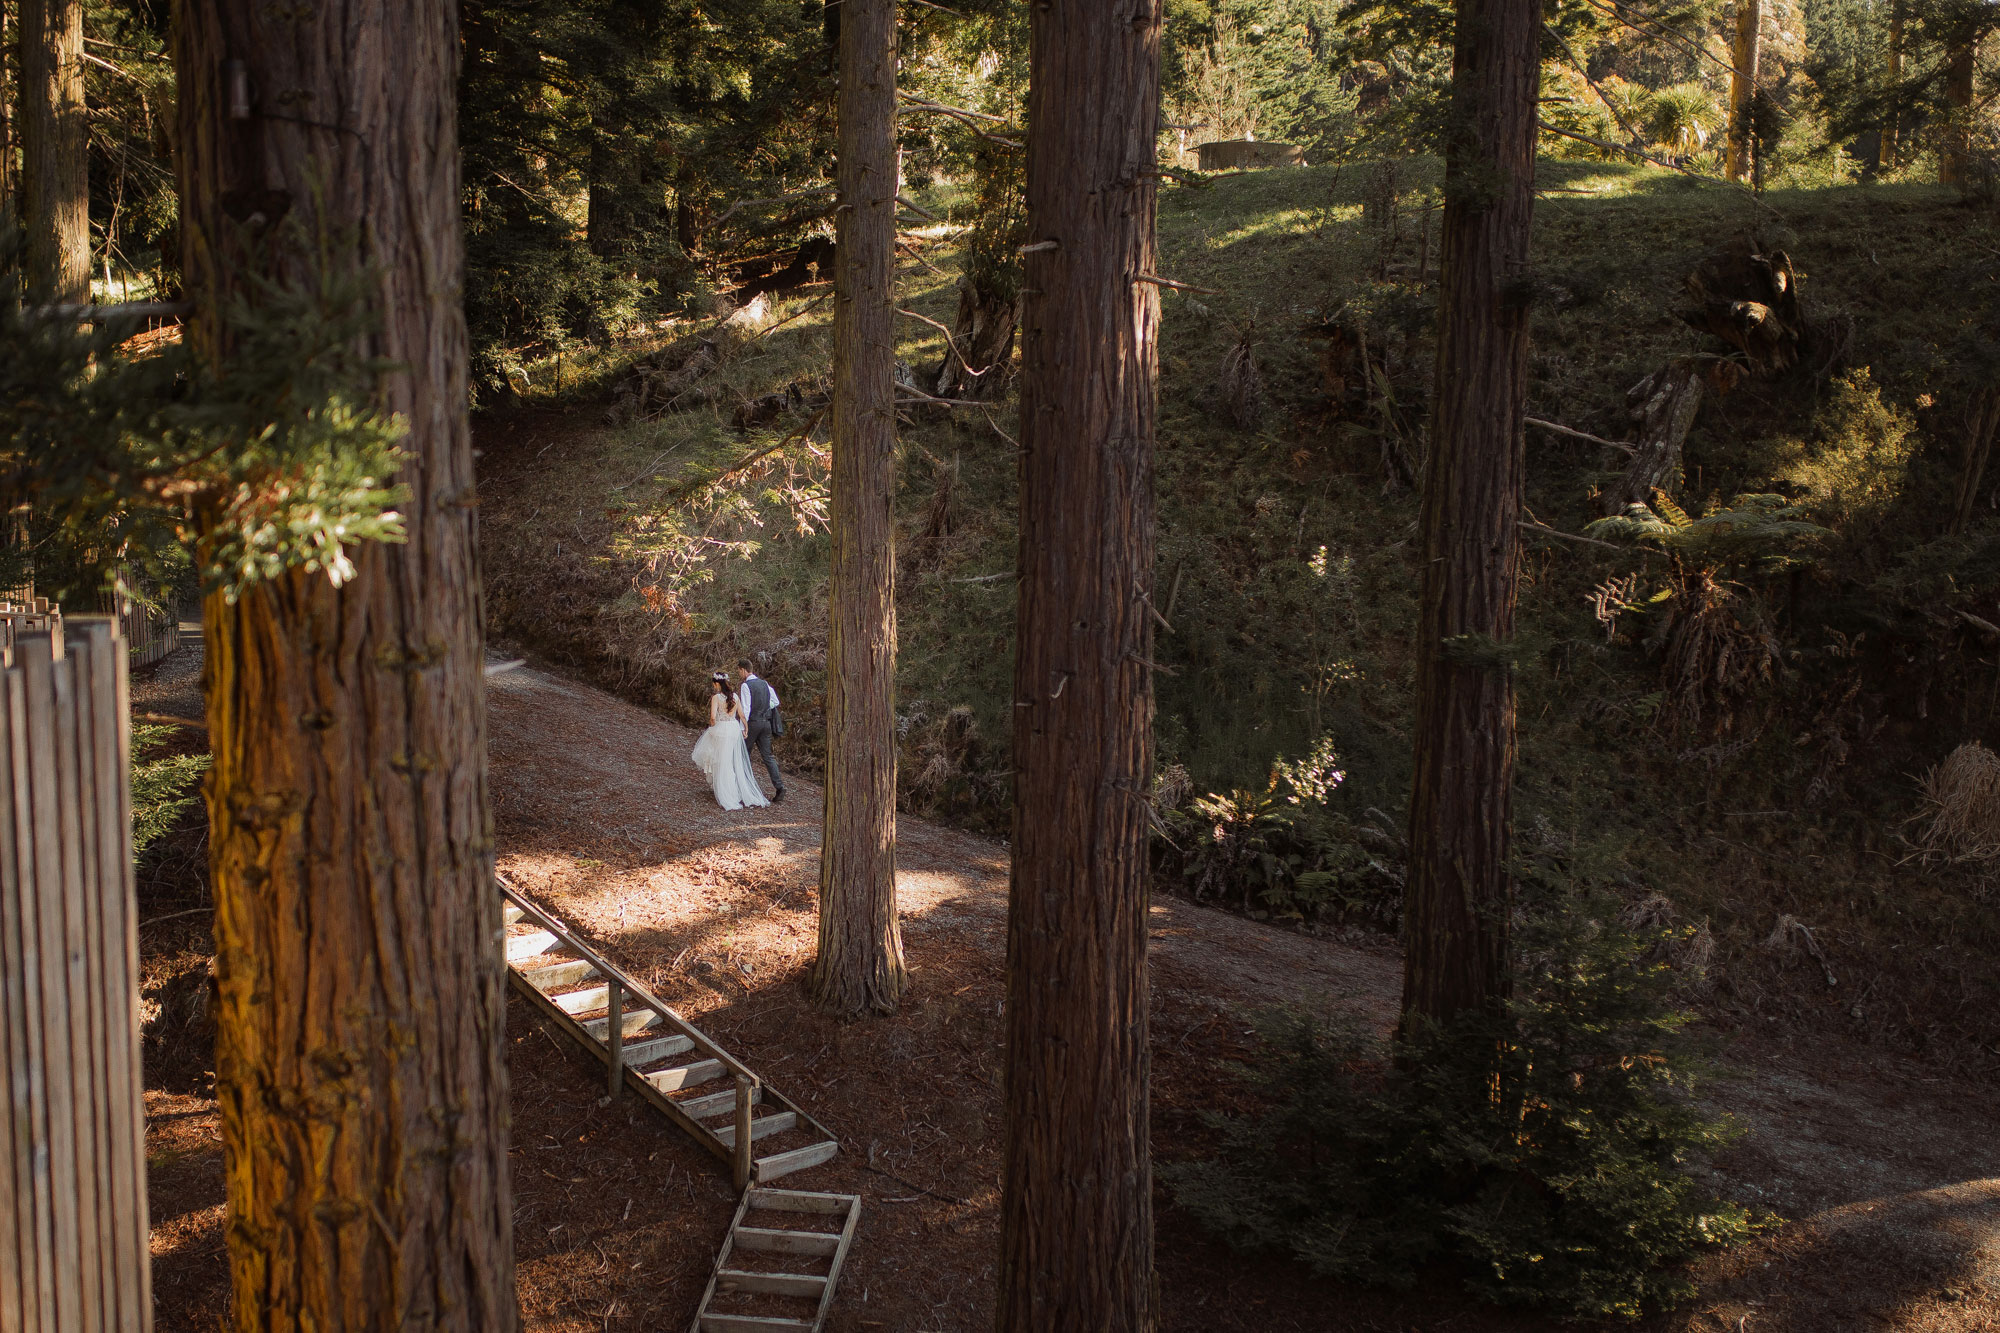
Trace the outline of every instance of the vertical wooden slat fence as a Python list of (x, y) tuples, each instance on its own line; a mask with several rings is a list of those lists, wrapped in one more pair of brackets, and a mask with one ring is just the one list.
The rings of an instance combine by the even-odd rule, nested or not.
[(149, 607), (127, 598), (120, 598), (117, 612), (132, 668), (150, 666), (180, 646), (179, 602), (171, 598), (160, 608)]
[(152, 1326), (137, 1008), (137, 932), (130, 844), (127, 652), (115, 618), (71, 617), (62, 636), (22, 631), (0, 655), (0, 1058), (6, 1074), (0, 1128), (0, 1333), (143, 1333)]
[(28, 634), (52, 634), (56, 641), (56, 651), (60, 651), (62, 615), (60, 607), (45, 598), (34, 598), (24, 601), (0, 601), (0, 652), (11, 649), (19, 637)]

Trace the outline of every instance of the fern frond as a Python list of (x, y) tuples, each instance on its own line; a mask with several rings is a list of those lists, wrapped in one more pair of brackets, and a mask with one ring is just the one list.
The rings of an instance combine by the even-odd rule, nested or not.
[(1635, 542), (1650, 540), (1663, 542), (1675, 530), (1644, 504), (1632, 503), (1622, 514), (1600, 518), (1587, 525), (1584, 530), (1585, 534), (1604, 540)]
[(1687, 513), (1668, 495), (1663, 491), (1655, 489), (1654, 498), (1660, 514), (1668, 525), (1677, 530), (1687, 528), (1691, 521)]

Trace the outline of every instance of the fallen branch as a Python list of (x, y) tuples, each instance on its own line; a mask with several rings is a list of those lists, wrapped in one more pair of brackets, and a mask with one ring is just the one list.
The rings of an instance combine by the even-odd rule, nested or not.
[(1783, 944), (1789, 934), (1794, 932), (1803, 937), (1807, 948), (1822, 970), (1829, 989), (1837, 986), (1837, 979), (1811, 928), (1792, 914), (1781, 914), (1773, 931), (1766, 941), (1766, 947), (1776, 947)]
[(1666, 160), (1655, 157), (1638, 149), (1554, 126), (1545, 121), (1537, 120), (1538, 128), (1544, 132), (1581, 142), (1612, 152), (1631, 155), (1658, 167), (1679, 173), (1699, 181), (1731, 186), (1749, 194), (1759, 207), (1770, 208), (1750, 187), (1733, 181), (1707, 175)]
[(1520, 522), (1520, 526), (1539, 533), (1575, 543), (1589, 545), (1623, 553), (1628, 549), (1615, 544), (1577, 534), (1568, 533), (1533, 520), (1523, 518)]
[(1636, 447), (1629, 443), (1612, 441), (1553, 422), (1531, 417), (1523, 417), (1524, 424), (1547, 430), (1562, 435), (1622, 451), (1629, 454), (1636, 453)]
[(980, 122), (1005, 125), (1009, 123), (1004, 117), (975, 112), (905, 95), (906, 110), (932, 112), (958, 120), (977, 137), (1015, 151), (1020, 151), (1023, 146), (1018, 140), (1010, 139), (981, 128)]
[(204, 721), (173, 715), (148, 712), (135, 712), (131, 715), (134, 721), (145, 722), (203, 730), (208, 730), (208, 724)]
[(773, 445), (753, 452), (711, 477), (699, 483), (690, 483), (684, 490), (692, 491), (696, 485), (713, 485), (746, 469), (766, 457), (782, 450), (798, 440), (807, 438), (816, 427), (826, 412), (826, 407), (822, 406), (806, 423), (803, 428)]
[(874, 1145), (873, 1143), (863, 1168), (930, 1197), (962, 1207), (969, 1206), (969, 1201), (952, 1197), (927, 1188), (887, 1170), (874, 1165)]
[(994, 367), (989, 366), (984, 370), (971, 370), (968, 360), (957, 346), (950, 329), (940, 322), (912, 310), (898, 307), (897, 313), (916, 319), (937, 329), (944, 335), (949, 349), (967, 375), (981, 377)]
[(1632, 142), (1642, 142), (1644, 135), (1630, 123), (1619, 109), (1607, 96), (1588, 72), (1587, 65), (1578, 58), (1573, 48), (1556, 28), (1545, 26), (1544, 31), (1555, 38), (1572, 66), (1585, 81), (1599, 101), (1631, 138)]
[(1004, 441), (1017, 450), (1021, 448), (1019, 442), (1000, 427), (994, 419), (989, 409), (984, 412), (990, 426)]
[(115, 304), (63, 304), (31, 308), (25, 312), (33, 318), (97, 323), (115, 319), (184, 318), (192, 313), (192, 303), (184, 301), (172, 302), (142, 302)]
[(1145, 606), (1148, 612), (1167, 634), (1173, 634), (1173, 628), (1166, 618), (1152, 603), (1149, 596), (1138, 584), (1135, 579), (1135, 593), (1139, 599)]
[(940, 103), (905, 92), (900, 94), (903, 101), (916, 108), (939, 111), (956, 116), (980, 120), (997, 124), (1009, 124), (1007, 118), (989, 113), (982, 113)]
[(659, 454), (628, 482), (611, 488), (612, 492), (621, 491), (630, 487), (645, 479), (665, 458), (677, 450), (686, 441), (682, 441)]
[(213, 906), (206, 906), (153, 917), (139, 923), (141, 929), (159, 922), (202, 913), (213, 914), (215, 910)]
[(1953, 608), (1955, 614), (1978, 631), (1990, 641), (2000, 642), (2000, 627), (1983, 618), (1961, 609)]
[(737, 201), (721, 214), (704, 224), (703, 231), (717, 227), (743, 208), (825, 196), (835, 193), (835, 186), (825, 186), (768, 197), (751, 198)]
[(897, 203), (924, 218), (933, 222), (943, 221), (935, 215), (902, 195), (898, 194), (895, 199)]
[(816, 297), (798, 310), (771, 325), (757, 335), (760, 340), (767, 337), (778, 329), (809, 312), (828, 299), (831, 292)]

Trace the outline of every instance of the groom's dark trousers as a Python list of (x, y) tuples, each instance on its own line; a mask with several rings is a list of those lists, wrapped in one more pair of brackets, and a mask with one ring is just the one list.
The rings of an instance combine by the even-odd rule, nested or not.
[(753, 716), (749, 725), (747, 739), (749, 744), (757, 752), (770, 776), (776, 791), (781, 792), (785, 791), (785, 784), (773, 754), (771, 729), (768, 716)]

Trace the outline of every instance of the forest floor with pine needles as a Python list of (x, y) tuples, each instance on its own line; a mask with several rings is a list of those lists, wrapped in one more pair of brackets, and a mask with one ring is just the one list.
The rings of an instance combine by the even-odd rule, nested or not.
[[(491, 772), (501, 866), (513, 879), (841, 1136), (841, 1157), (785, 1184), (863, 1195), (862, 1228), (828, 1328), (939, 1332), (990, 1328), (998, 1220), (1007, 859), (1003, 845), (906, 816), (899, 827), (899, 889), (912, 987), (895, 1017), (843, 1026), (810, 1010), (802, 986), (814, 946), (820, 805), (817, 786), (795, 776), (785, 805), (723, 813), (689, 759), (696, 732), (544, 669), (497, 676), (490, 687)], [(1761, 1240), (1702, 1262), (1700, 1299), (1641, 1324), (1652, 1333), (1799, 1333), (1890, 1328), (1915, 1333), (1968, 1333), (2000, 1324), (2000, 1125), (1988, 1088), (1838, 1037), (1779, 1027), (1725, 1031), (1722, 1069), (1707, 1091), (1749, 1131), (1714, 1168), (1722, 1189), (1791, 1220)], [(602, 1106), (600, 1068), (509, 998), (516, 1250), (525, 1327), (542, 1333), (678, 1328), (689, 1322), (735, 1203), (726, 1175), (706, 1152), (628, 1095)], [(1386, 1028), (1396, 1011), (1400, 963), (1381, 935), (1315, 936), (1170, 899), (1153, 904), (1153, 1144), (1161, 1162), (1211, 1151), (1216, 1137), (1201, 1115), (1255, 1105), (1239, 1065), (1254, 1051), (1250, 1020), (1260, 1006), (1292, 1004)], [(209, 929), (183, 902), (156, 890), (143, 899), (150, 1174), (159, 1330), (223, 1328), (227, 1297), (219, 1143), (203, 1006)], [(1400, 1295), (1318, 1283), (1282, 1259), (1235, 1256), (1197, 1230), (1162, 1188), (1156, 1201), (1163, 1328), (1177, 1330), (1509, 1331), (1547, 1328), (1546, 1319), (1477, 1306), (1440, 1281)], [(161, 689), (134, 694), (156, 711), (191, 710), (185, 652)]]

